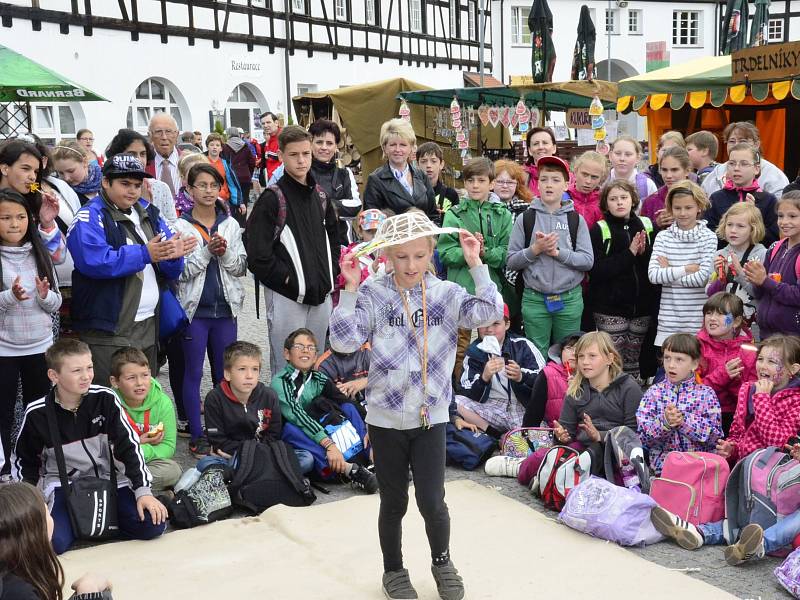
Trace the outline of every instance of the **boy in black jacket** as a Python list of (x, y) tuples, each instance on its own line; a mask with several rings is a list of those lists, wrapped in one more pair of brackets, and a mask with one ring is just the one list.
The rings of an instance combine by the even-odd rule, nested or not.
[(330, 296), (339, 270), (340, 238), (339, 222), (332, 202), (316, 183), (310, 172), (312, 161), (311, 135), (299, 126), (286, 126), (279, 135), (280, 156), (286, 171), (277, 183), (283, 202), (272, 188), (265, 190), (254, 207), (248, 222), (247, 252), (249, 269), (266, 289), (267, 320), (271, 347), (270, 358), (271, 374), (279, 373), (286, 364), (283, 354), (283, 341), (296, 328), (308, 328), (320, 339), (325, 339), (332, 307)]
[[(275, 391), (259, 382), (262, 350), (253, 343), (238, 341), (226, 347), (224, 355), (224, 380), (208, 393), (205, 400), (205, 420), (208, 440), (214, 450), (213, 455), (197, 463), (199, 471), (211, 462), (227, 462), (234, 456), (244, 442), (255, 438), (261, 440), (281, 440), (282, 422), (279, 401)], [(302, 471), (307, 474), (314, 466), (312, 454), (304, 450), (294, 450)]]
[(12, 477), (36, 486), (41, 481), (54, 523), (52, 542), (55, 552), (61, 554), (70, 548), (76, 539), (67, 510), (65, 495), (61, 487), (58, 469), (47, 419), (46, 406), (53, 403), (68, 475), (74, 480), (83, 477), (110, 478), (111, 458), (109, 451), (109, 442), (113, 446), (114, 458), (124, 465), (124, 474), (118, 474), (117, 506), (119, 530), (123, 537), (145, 540), (160, 536), (166, 528), (167, 510), (150, 492), (151, 478), (135, 433), (126, 418), (117, 398), (109, 388), (92, 385), (93, 371), (91, 351), (86, 344), (76, 339), (62, 338), (47, 350), (48, 375), (54, 386), (46, 396), (28, 405), (12, 458)]

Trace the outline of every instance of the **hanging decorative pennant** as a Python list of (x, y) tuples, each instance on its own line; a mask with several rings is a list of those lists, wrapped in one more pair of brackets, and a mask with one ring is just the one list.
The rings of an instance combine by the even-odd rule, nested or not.
[(478, 109), (478, 117), (481, 123), (485, 128), (489, 123), (489, 107), (483, 103)]
[(451, 118), (460, 118), (461, 112), (461, 108), (456, 97), (454, 97), (451, 103), (450, 108)]
[(512, 128), (516, 128), (516, 127), (519, 122), (519, 116), (516, 112), (512, 112), (511, 115), (510, 119), (511, 125)]
[(462, 126), (462, 122), (460, 118), (456, 119), (455, 117), (453, 120), (452, 118), (452, 125), (454, 129), (460, 129)]
[(603, 114), (603, 106), (598, 96), (594, 96), (590, 105), (589, 110), (589, 114), (592, 116), (598, 116)]
[(497, 127), (500, 122), (501, 115), (500, 114), (500, 108), (497, 106), (493, 106), (488, 109), (488, 116), (489, 122), (492, 127)]
[(508, 106), (500, 108), (500, 112), (501, 116), (499, 121), (507, 128), (511, 125), (511, 110)]
[(529, 121), (530, 127), (538, 127), (540, 122), (540, 112), (538, 108), (533, 105), (530, 110), (530, 117)]

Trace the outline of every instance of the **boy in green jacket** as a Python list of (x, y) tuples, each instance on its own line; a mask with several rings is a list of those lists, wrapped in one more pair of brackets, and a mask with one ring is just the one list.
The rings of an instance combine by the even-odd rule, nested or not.
[[(282, 439), (294, 448), (310, 452), (314, 459), (315, 469), (323, 478), (328, 478), (337, 473), (350, 481), (353, 487), (372, 494), (378, 491), (377, 477), (363, 465), (369, 464), (367, 431), (362, 417), (356, 407), (328, 376), (314, 369), (317, 356), (317, 340), (309, 329), (301, 328), (289, 334), (284, 343), (284, 357), (287, 363), (286, 367), (272, 378), (271, 386), (278, 395), (283, 422)], [(324, 417), (336, 413), (339, 418), (333, 418), (334, 424)]]
[(175, 455), (177, 432), (175, 410), (172, 401), (163, 391), (158, 381), (152, 378), (148, 359), (140, 349), (127, 347), (116, 350), (111, 357), (111, 371), (110, 382), (124, 409), (129, 422), (138, 435), (146, 465), (152, 476), (152, 487), (153, 495), (157, 496), (171, 489), (178, 481), (182, 473), (181, 466), (171, 458)]
[[(513, 225), (512, 214), (503, 202), (490, 198), (495, 176), (494, 164), (488, 159), (483, 157), (470, 160), (462, 172), (467, 196), (445, 214), (442, 227), (458, 227), (475, 235), (481, 242), (480, 258), (488, 265), (490, 276), (503, 296), (505, 303), (514, 310), (518, 305), (513, 289), (505, 280), (504, 271), (509, 240)], [(475, 285), (466, 262), (457, 234), (440, 235), (437, 247), (440, 260), (447, 270), (447, 279), (464, 287), (468, 293), (475, 295)], [(460, 380), (464, 357), (471, 338), (472, 330), (459, 329), (459, 334), (454, 376), (456, 381)]]

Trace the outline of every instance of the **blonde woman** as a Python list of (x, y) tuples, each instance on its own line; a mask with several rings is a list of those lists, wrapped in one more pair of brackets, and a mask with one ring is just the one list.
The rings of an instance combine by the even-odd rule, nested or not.
[(380, 135), (380, 144), (387, 163), (369, 175), (364, 192), (364, 209), (374, 208), (379, 210), (390, 209), (395, 214), (402, 214), (415, 207), (420, 209), (433, 219), (438, 215), (434, 191), (426, 174), (411, 163), (410, 159), (416, 147), (416, 136), (411, 124), (402, 119), (393, 119), (382, 124)]
[(569, 382), (559, 420), (552, 422), (558, 443), (589, 450), (592, 454), (592, 474), (602, 475), (604, 451), (603, 442), (608, 431), (619, 426), (626, 426), (635, 431), (637, 426), (636, 413), (642, 397), (642, 390), (634, 378), (622, 371), (622, 357), (615, 347), (610, 336), (606, 332), (598, 331), (583, 335), (575, 347), (577, 373)]

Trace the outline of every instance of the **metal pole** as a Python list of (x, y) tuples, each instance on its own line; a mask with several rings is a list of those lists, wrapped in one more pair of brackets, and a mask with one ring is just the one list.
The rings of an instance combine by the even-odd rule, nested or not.
[(607, 34), (607, 81), (611, 81), (611, 29), (609, 26), (609, 20), (613, 14), (612, 11), (612, 0), (608, 0), (608, 12), (605, 19)]
[(286, 92), (286, 100), (287, 104), (285, 113), (286, 113), (285, 125), (289, 125), (292, 120), (292, 96), (291, 89), (290, 62), (289, 58), (290, 46), (294, 41), (290, 39), (290, 25), (289, 21), (291, 5), (289, 0), (284, 0), (285, 18), (285, 36), (286, 44), (284, 54), (284, 68)]
[(484, 45), (485, 11), (485, 0), (480, 0), (479, 9), (479, 62), (479, 77), (480, 87), (484, 87)]

